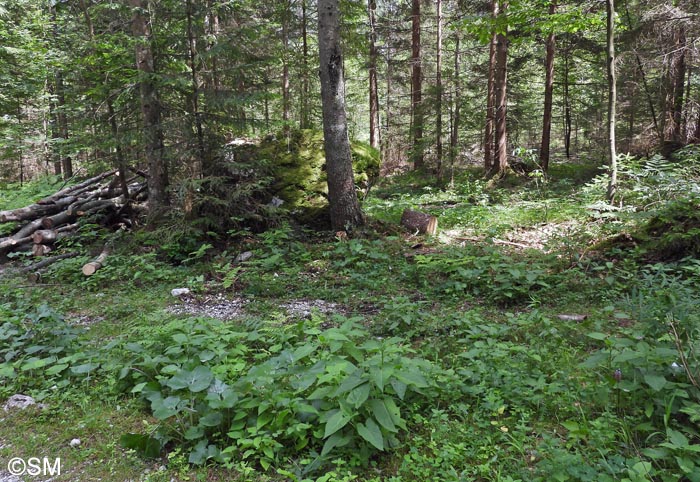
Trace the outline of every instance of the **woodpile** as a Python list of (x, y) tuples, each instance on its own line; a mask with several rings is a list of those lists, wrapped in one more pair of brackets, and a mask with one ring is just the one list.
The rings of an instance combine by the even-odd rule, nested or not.
[[(93, 177), (77, 184), (63, 189), (30, 205), (17, 209), (0, 211), (0, 224), (9, 223), (16, 223), (10, 236), (0, 237), (0, 262), (5, 259), (7, 254), (14, 251), (29, 251), (36, 257), (43, 257), (55, 250), (55, 243), (76, 233), (85, 220), (107, 226), (122, 225), (131, 226), (130, 214), (136, 211), (141, 211), (147, 194), (146, 182), (143, 173), (138, 172), (129, 180), (120, 180), (116, 171), (109, 171)], [(96, 264), (82, 270), (93, 273), (100, 267), (107, 255), (94, 260)], [(126, 193), (121, 186), (126, 186)]]

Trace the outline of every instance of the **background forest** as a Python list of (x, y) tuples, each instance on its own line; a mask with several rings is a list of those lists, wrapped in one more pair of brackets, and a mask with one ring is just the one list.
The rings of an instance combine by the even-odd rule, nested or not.
[[(340, 48), (330, 45), (318, 12), (337, 3), (332, 0), (225, 0), (7, 1), (0, 3), (0, 398), (0, 481), (36, 480), (251, 481), (549, 481), (700, 482), (700, 121), (699, 8), (697, 1), (496, 1), (340, 1)], [(344, 98), (354, 183), (345, 181), (358, 215), (340, 223), (333, 211), (334, 156), (348, 149), (324, 143), (324, 65), (343, 71), (335, 100)], [(6, 462), (16, 457), (61, 458), (61, 473), (23, 479)]]

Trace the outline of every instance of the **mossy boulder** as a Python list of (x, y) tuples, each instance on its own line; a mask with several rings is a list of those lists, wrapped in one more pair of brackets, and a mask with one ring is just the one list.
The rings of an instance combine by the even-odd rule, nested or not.
[[(327, 196), (327, 185), (323, 139), (323, 132), (314, 130), (294, 130), (288, 137), (281, 134), (275, 137), (270, 136), (261, 142), (257, 154), (258, 159), (269, 161), (275, 181), (272, 186), (275, 195), (285, 201), (286, 207), (317, 207), (325, 204)], [(379, 152), (364, 142), (352, 141), (351, 146), (355, 183), (359, 190), (363, 190), (378, 177), (380, 166)]]

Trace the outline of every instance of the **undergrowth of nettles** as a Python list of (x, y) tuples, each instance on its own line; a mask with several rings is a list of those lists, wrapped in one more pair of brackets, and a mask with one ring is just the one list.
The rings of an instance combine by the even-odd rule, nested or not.
[[(589, 166), (554, 166), (548, 177), (532, 171), (503, 185), (486, 183), (477, 172), (459, 172), (452, 187), (437, 189), (432, 181), (410, 174), (383, 180), (363, 202), (370, 224), (349, 237), (308, 229), (289, 219), (259, 234), (239, 227), (224, 236), (175, 225), (119, 237), (105, 267), (89, 278), (79, 268), (109, 233), (84, 228), (85, 235), (64, 241), (63, 249), (82, 250), (86, 255), (53, 264), (35, 285), (12, 270), (31, 261), (17, 258), (4, 268), (0, 282), (0, 401), (15, 393), (29, 394), (47, 407), (4, 413), (0, 431), (0, 460), (42, 455), (62, 456), (63, 480), (277, 480), (672, 481), (700, 481), (700, 286), (699, 152), (689, 148), (672, 160), (622, 158), (619, 195), (613, 205), (604, 201), (606, 177)], [(167, 307), (174, 304), (205, 305), (215, 299), (244, 301), (240, 316), (227, 320), (173, 314)], [(424, 210), (439, 217), (440, 234), (430, 239), (396, 228), (404, 208)], [(334, 309), (297, 313), (283, 307), (300, 300), (321, 300)], [(17, 193), (26, 198), (48, 191), (44, 180)], [(171, 288), (190, 288), (187, 298), (173, 299)], [(24, 202), (3, 191), (8, 203)], [(68, 447), (72, 437), (83, 441), (79, 447)]]

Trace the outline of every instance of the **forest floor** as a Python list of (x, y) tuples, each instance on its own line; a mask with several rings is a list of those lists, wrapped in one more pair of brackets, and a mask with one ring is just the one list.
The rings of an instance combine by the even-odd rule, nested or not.
[[(15, 273), (21, 258), (1, 268), (0, 286), (0, 403), (15, 393), (30, 395), (45, 406), (0, 412), (0, 480), (104, 481), (357, 480), (591, 481), (700, 480), (700, 390), (698, 386), (700, 341), (700, 264), (694, 256), (699, 234), (688, 227), (670, 241), (664, 238), (697, 201), (678, 180), (698, 181), (686, 171), (659, 180), (631, 174), (646, 169), (637, 165), (622, 174), (623, 206), (604, 203), (605, 178), (597, 166), (555, 164), (548, 180), (536, 176), (512, 177), (492, 185), (473, 171), (459, 174), (453, 188), (440, 189), (413, 173), (383, 181), (363, 204), (371, 225), (345, 239), (287, 224), (261, 234), (244, 233), (224, 251), (203, 243), (200, 250), (178, 254), (176, 238), (163, 243), (163, 232), (141, 232), (121, 239), (104, 268), (85, 278), (79, 267), (103, 246), (93, 231), (70, 241), (66, 249), (84, 248), (86, 256), (61, 261), (49, 268), (38, 285)], [(5, 463), (14, 457), (61, 458), (61, 475), (10, 479)], [(432, 238), (405, 232), (397, 223), (406, 207), (437, 215), (440, 231)], [(235, 262), (237, 254), (252, 251), (250, 260)], [(173, 288), (188, 288), (190, 292), (176, 298)]]

